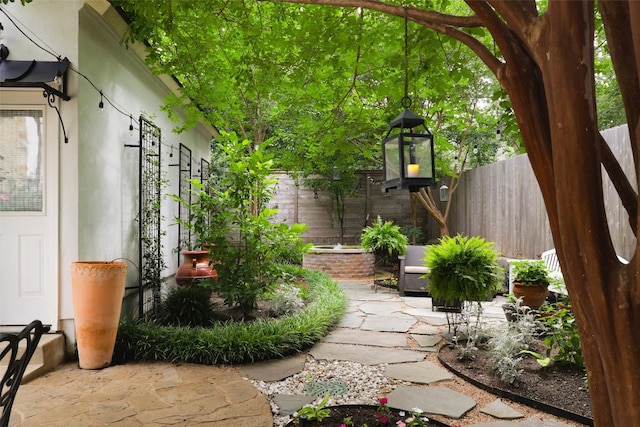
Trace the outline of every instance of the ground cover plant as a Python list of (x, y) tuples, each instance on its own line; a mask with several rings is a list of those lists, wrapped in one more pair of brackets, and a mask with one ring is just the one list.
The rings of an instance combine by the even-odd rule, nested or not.
[(347, 304), (347, 297), (339, 285), (322, 272), (297, 269), (299, 275), (308, 289), (308, 302), (303, 310), (277, 318), (219, 322), (209, 327), (163, 326), (151, 320), (125, 320), (120, 324), (114, 354), (114, 361), (139, 360), (154, 360), (208, 364), (236, 364), (253, 362), (281, 357), (299, 352), (309, 347), (326, 335), (337, 323), (345, 312)]

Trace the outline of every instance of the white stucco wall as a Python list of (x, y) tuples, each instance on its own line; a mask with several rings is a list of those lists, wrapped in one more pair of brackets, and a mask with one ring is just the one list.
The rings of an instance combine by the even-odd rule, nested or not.
[[(69, 140), (69, 144), (59, 143), (60, 165), (59, 284), (59, 309), (60, 327), (74, 342), (70, 266), (74, 260), (108, 260), (124, 257), (137, 262), (138, 256), (137, 238), (138, 148), (125, 148), (125, 144), (137, 144), (137, 138), (129, 134), (130, 118), (118, 112), (106, 102), (102, 114), (98, 113), (99, 93), (93, 84), (127, 114), (132, 114), (137, 129), (137, 117), (142, 113), (162, 129), (162, 169), (169, 184), (164, 193), (178, 193), (178, 168), (168, 165), (177, 161), (178, 146), (181, 142), (192, 150), (195, 172), (201, 158), (209, 159), (209, 143), (212, 133), (202, 127), (177, 135), (170, 132), (174, 125), (159, 108), (170, 89), (161, 80), (152, 74), (137, 54), (120, 43), (120, 36), (114, 29), (115, 24), (123, 26), (106, 0), (89, 1), (77, 0), (37, 0), (25, 6), (15, 3), (1, 5), (50, 50), (70, 60), (73, 68), (88, 77), (93, 85), (75, 72), (68, 72), (68, 90), (71, 100), (59, 104)], [(166, 197), (162, 207), (164, 237), (163, 242), (166, 265), (165, 276), (173, 274), (177, 268), (177, 256), (174, 251), (178, 238), (174, 218), (177, 214), (177, 204)], [(2, 19), (5, 29), (5, 44), (11, 48), (11, 59), (55, 60), (52, 56), (44, 52), (16, 31), (11, 31), (6, 19)], [(128, 286), (135, 285), (137, 274), (131, 267)], [(174, 157), (169, 159), (170, 145), (174, 145)]]

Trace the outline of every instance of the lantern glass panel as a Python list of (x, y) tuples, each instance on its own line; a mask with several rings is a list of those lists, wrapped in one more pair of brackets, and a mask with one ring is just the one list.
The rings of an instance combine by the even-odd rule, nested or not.
[(385, 180), (388, 181), (401, 178), (400, 169), (400, 157), (398, 139), (399, 139), (398, 135), (388, 139), (384, 143), (385, 169)]
[(408, 178), (433, 178), (432, 158), (431, 147), (431, 135), (423, 135), (403, 134), (403, 150), (405, 170), (405, 176)]

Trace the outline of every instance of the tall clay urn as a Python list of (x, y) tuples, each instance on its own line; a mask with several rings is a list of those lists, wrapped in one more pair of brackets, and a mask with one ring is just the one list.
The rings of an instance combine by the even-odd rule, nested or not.
[(99, 369), (107, 367), (111, 364), (119, 322), (126, 281), (127, 264), (123, 262), (88, 261), (72, 263), (72, 287), (76, 337), (80, 369)]

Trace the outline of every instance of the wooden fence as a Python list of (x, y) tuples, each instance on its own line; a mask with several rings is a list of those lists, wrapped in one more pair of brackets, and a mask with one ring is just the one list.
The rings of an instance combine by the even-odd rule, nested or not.
[[(452, 196), (452, 208), (448, 223), (451, 234), (477, 235), (494, 242), (498, 250), (505, 256), (515, 258), (536, 258), (544, 251), (554, 247), (548, 219), (538, 184), (526, 154), (465, 172), (462, 176), (458, 189)], [(279, 182), (273, 203), (280, 211), (277, 218), (288, 223), (298, 222), (307, 224), (309, 229), (304, 236), (305, 241), (320, 244), (340, 244), (340, 227), (335, 215), (335, 204), (329, 193), (299, 186), (285, 173), (276, 173)], [(408, 190), (392, 190), (387, 193), (381, 191), (381, 171), (364, 171), (360, 173), (355, 196), (347, 200), (345, 236), (342, 244), (358, 244), (363, 227), (375, 220), (378, 215), (401, 226), (412, 224), (411, 205)], [(606, 209), (614, 245), (619, 255), (629, 259), (635, 249), (636, 239), (629, 226), (627, 215), (607, 175), (603, 172), (603, 189), (605, 196)], [(634, 187), (636, 182), (627, 126), (621, 126), (603, 132), (604, 136)], [(418, 223), (425, 236), (424, 241), (437, 239), (440, 235), (437, 223), (419, 206)]]
[[(460, 233), (470, 235), (478, 235), (496, 243), (496, 248), (506, 256), (517, 258), (536, 258), (544, 251), (554, 247), (546, 211), (538, 184), (535, 178), (526, 154), (465, 172), (462, 177), (457, 191), (453, 196), (452, 210), (449, 220), (451, 234)], [(618, 254), (628, 259), (634, 253), (636, 240), (628, 224), (628, 217), (610, 180), (603, 169), (603, 187), (608, 224), (611, 232), (613, 242)], [(629, 136), (626, 125), (603, 131), (604, 136), (635, 188), (636, 182), (635, 171), (629, 143)]]
[[(278, 183), (275, 197), (271, 204), (279, 209), (276, 219), (290, 224), (295, 222), (308, 224), (309, 229), (303, 236), (305, 241), (317, 244), (329, 244), (334, 245), (338, 243), (345, 245), (359, 244), (362, 231), (364, 227), (371, 224), (379, 216), (384, 220), (390, 220), (399, 225), (412, 225), (411, 204), (408, 190), (383, 192), (381, 184), (382, 171), (362, 171), (357, 173), (358, 181), (353, 190), (355, 195), (346, 199), (345, 231), (342, 243), (340, 237), (340, 225), (335, 213), (336, 204), (329, 192), (307, 188), (302, 185), (297, 185), (291, 177), (284, 173), (275, 173)], [(420, 213), (417, 226), (426, 229), (427, 214), (423, 211)]]

